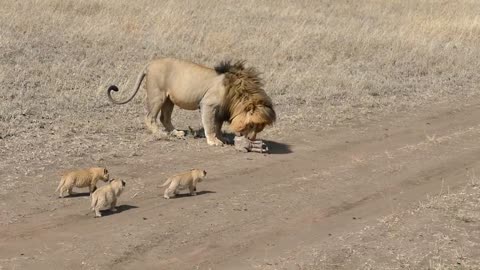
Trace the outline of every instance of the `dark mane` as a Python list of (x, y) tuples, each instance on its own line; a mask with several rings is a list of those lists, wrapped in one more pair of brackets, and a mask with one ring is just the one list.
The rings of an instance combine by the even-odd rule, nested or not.
[(229, 60), (223, 60), (225, 61), (221, 61), (218, 65), (217, 64), (214, 68), (217, 73), (217, 74), (234, 73), (245, 69), (244, 66), (245, 61), (238, 61), (233, 64), (231, 62), (233, 61)]
[[(247, 110), (247, 108), (253, 106), (253, 107), (264, 106), (269, 108), (273, 108), (272, 102), (266, 93), (263, 88), (263, 82), (258, 71), (252, 67), (245, 68), (244, 63), (246, 61), (237, 61), (233, 63), (229, 61), (223, 61), (214, 67), (217, 74), (225, 74), (224, 82), (226, 93), (224, 102), (219, 114), (220, 118), (227, 121), (231, 121), (232, 118)], [(273, 109), (271, 110), (271, 113), (265, 114), (266, 122), (271, 122), (275, 121), (275, 115)]]

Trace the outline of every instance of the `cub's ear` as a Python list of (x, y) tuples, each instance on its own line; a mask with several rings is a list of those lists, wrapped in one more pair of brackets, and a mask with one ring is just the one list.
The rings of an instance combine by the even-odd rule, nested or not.
[(122, 185), (125, 186), (126, 186), (126, 182), (122, 180)]
[(104, 174), (108, 174), (108, 171), (105, 167), (104, 170)]
[(108, 181), (110, 183), (116, 179), (113, 178)]
[(203, 171), (203, 172), (206, 177), (207, 173), (204, 169)]

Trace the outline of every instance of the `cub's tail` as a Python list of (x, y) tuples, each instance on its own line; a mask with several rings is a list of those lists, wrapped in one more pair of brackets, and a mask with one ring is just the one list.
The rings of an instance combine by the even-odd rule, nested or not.
[(162, 187), (164, 187), (170, 184), (172, 180), (171, 178), (168, 178), (163, 185), (159, 186)]

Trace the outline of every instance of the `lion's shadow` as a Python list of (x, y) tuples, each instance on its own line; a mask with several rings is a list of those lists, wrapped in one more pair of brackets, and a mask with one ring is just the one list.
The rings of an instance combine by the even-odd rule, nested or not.
[[(290, 145), (277, 142), (269, 140), (263, 140), (264, 143), (268, 146), (269, 150), (269, 154), (287, 154), (292, 153), (292, 151)], [(190, 137), (197, 138), (205, 138), (204, 128), (197, 129), (193, 129), (191, 128), (188, 130), (184, 130), (185, 134)], [(231, 133), (224, 132), (223, 135), (226, 144), (229, 145), (233, 146), (234, 142), (235, 134)]]
[(90, 195), (90, 193), (88, 192), (72, 192), (72, 193), (64, 197), (64, 198), (68, 198), (85, 197), (89, 197)]
[[(292, 153), (290, 146), (290, 145), (277, 142), (270, 140), (262, 140), (267, 146), (269, 150), (269, 154), (285, 154)], [(224, 135), (223, 135), (227, 142), (227, 144), (233, 146), (234, 144), (234, 140), (235, 134), (229, 133), (224, 133)]]
[(268, 146), (270, 155), (271, 154), (288, 154), (293, 152), (291, 149), (290, 145), (277, 142), (269, 140), (263, 140), (264, 143)]

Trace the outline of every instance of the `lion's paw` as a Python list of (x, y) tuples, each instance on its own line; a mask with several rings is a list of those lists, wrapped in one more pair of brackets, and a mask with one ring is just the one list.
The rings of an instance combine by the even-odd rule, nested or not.
[(172, 135), (176, 137), (185, 137), (186, 135), (185, 131), (176, 130), (176, 129), (172, 131), (171, 130), (170, 135)]
[(167, 140), (169, 136), (168, 135), (166, 132), (162, 131), (158, 131), (153, 134), (153, 135), (156, 140)]
[(212, 140), (208, 140), (207, 138), (207, 141), (208, 145), (213, 146), (223, 146), (223, 142), (217, 138), (216, 138)]

